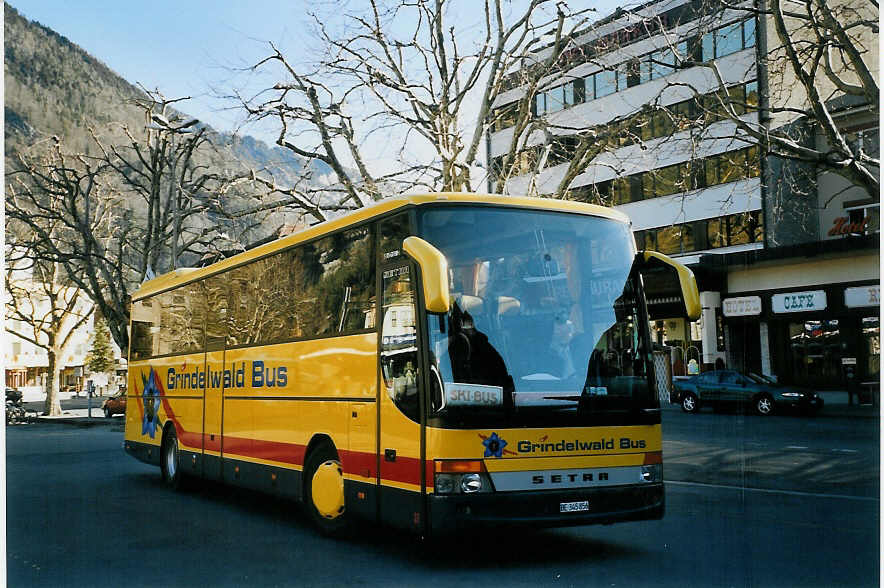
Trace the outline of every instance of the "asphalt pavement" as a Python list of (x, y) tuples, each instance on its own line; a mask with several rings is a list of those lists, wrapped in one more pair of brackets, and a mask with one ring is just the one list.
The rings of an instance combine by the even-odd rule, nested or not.
[[(69, 397), (61, 400), (63, 414), (59, 416), (43, 416), (43, 401), (37, 400), (23, 403), (26, 409), (37, 414), (36, 419), (42, 422), (49, 422), (75, 424), (83, 426), (106, 425), (122, 422), (124, 416), (120, 415), (110, 418), (105, 418), (100, 407), (106, 397), (93, 397), (92, 402), (91, 419), (87, 408), (88, 399), (83, 397)], [(850, 405), (847, 391), (825, 391), (819, 393), (825, 403), (823, 408), (815, 417), (820, 418), (877, 418), (881, 417), (880, 407), (869, 404), (858, 404), (858, 400), (854, 397), (854, 403)], [(681, 410), (680, 405), (669, 403), (664, 403), (663, 410)]]

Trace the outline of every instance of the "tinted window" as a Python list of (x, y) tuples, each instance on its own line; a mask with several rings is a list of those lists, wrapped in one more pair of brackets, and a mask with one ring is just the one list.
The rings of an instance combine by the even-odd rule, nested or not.
[(223, 349), (227, 332), (227, 326), (229, 287), (229, 281), (225, 274), (210, 277), (201, 282), (206, 298), (206, 351), (214, 351)]
[(375, 288), (375, 279), (372, 231), (366, 226), (333, 235), (317, 242), (316, 248), (321, 266), (321, 273), (317, 275), (314, 290), (318, 304), (319, 329), (315, 334), (350, 333), (375, 326), (373, 305)]
[(143, 359), (151, 356), (216, 350), (236, 346), (278, 343), (300, 338), (338, 334), (349, 334), (375, 328), (375, 259), (373, 230), (368, 226), (349, 230), (248, 263), (230, 270), (135, 303), (132, 308), (132, 359)]
[(410, 230), (408, 215), (407, 213), (401, 213), (387, 219), (383, 220), (379, 223), (380, 243), (380, 254), (382, 263), (402, 259), (402, 253), (401, 249), (403, 240), (412, 234)]
[(367, 226), (336, 234), (296, 248), (288, 253), (290, 265), (295, 273), (292, 281), (294, 305), (292, 323), (296, 338), (349, 333), (373, 327), (375, 322), (373, 305), (375, 284), (374, 261), (371, 231)]
[(152, 298), (133, 302), (131, 313), (132, 326), (130, 347), (132, 360), (144, 359), (154, 355), (154, 349), (158, 347), (159, 331), (153, 328), (159, 326), (158, 304)]
[(723, 384), (738, 384), (740, 379), (738, 374), (735, 372), (723, 372), (720, 377), (720, 382)]
[(292, 312), (293, 301), (291, 295), (292, 267), (288, 265), (284, 254), (277, 254), (236, 268), (223, 275), (229, 280), (230, 296), (228, 311), (228, 346), (262, 343), (271, 343), (283, 341), (293, 337)]
[(154, 351), (154, 355), (162, 355), (180, 353), (190, 353), (202, 351), (205, 319), (205, 302), (200, 288), (195, 284), (190, 284), (165, 292), (152, 299), (160, 305), (160, 329), (158, 346)]

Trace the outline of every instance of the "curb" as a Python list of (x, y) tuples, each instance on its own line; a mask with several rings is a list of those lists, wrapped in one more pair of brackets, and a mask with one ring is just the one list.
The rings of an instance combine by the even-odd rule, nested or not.
[[(853, 406), (843, 405), (825, 405), (819, 412), (814, 415), (803, 415), (797, 412), (793, 414), (796, 416), (804, 416), (808, 418), (879, 418), (881, 415), (879, 408), (872, 405), (857, 405)], [(667, 403), (666, 407), (662, 410), (681, 410), (680, 405), (673, 403)], [(781, 413), (792, 417), (793, 413), (787, 412)]]
[(112, 419), (108, 419), (104, 417), (76, 417), (58, 417), (38, 416), (35, 422), (43, 423), (64, 424), (77, 426), (86, 428), (98, 426), (108, 426), (116, 424), (122, 424), (122, 420)]

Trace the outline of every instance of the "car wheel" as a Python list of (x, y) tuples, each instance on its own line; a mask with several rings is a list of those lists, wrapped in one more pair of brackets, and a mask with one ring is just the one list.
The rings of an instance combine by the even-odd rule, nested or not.
[(696, 396), (692, 393), (685, 393), (682, 399), (681, 405), (684, 412), (692, 413), (696, 413), (699, 409), (699, 402)]
[(345, 501), (343, 471), (337, 454), (331, 443), (323, 443), (312, 450), (305, 463), (304, 501), (310, 517), (318, 529), (325, 535), (340, 535), (346, 530), (348, 522)]
[(161, 447), (161, 469), (164, 482), (171, 488), (178, 490), (181, 486), (181, 476), (179, 454), (179, 449), (176, 432), (174, 427), (168, 427), (163, 436)]
[(763, 416), (767, 416), (773, 413), (774, 409), (774, 401), (769, 395), (764, 394), (757, 397), (754, 403), (754, 407), (757, 414)]

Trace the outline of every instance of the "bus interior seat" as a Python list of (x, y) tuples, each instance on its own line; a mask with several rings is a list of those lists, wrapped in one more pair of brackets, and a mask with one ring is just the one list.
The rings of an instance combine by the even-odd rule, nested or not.
[(477, 296), (467, 295), (465, 294), (460, 296), (460, 305), (463, 312), (468, 313), (474, 316), (482, 314), (484, 311), (484, 300)]
[(498, 296), (498, 314), (500, 317), (509, 316), (514, 316), (520, 314), (521, 308), (521, 303), (517, 298), (508, 296)]

